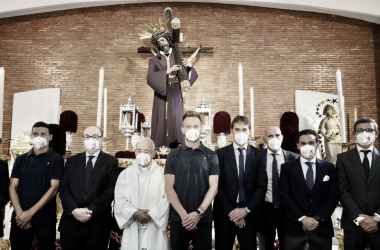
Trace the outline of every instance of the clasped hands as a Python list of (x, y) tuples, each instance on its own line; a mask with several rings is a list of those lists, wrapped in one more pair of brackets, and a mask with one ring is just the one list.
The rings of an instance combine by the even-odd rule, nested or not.
[(92, 211), (87, 208), (76, 208), (78, 209), (74, 209), (71, 214), (75, 217), (74, 218), (83, 223), (84, 223), (90, 220), (92, 216)]
[(138, 209), (138, 211), (137, 211), (133, 214), (133, 218), (137, 221), (142, 224), (148, 223), (151, 219), (150, 214), (149, 216), (149, 211), (151, 210), (145, 209)]
[(182, 226), (185, 227), (186, 230), (191, 231), (196, 230), (197, 228), (197, 223), (199, 222), (200, 218), (199, 214), (196, 212), (192, 212), (188, 214), (187, 213), (182, 215), (181, 218), (182, 222)]
[(245, 219), (244, 219), (248, 214), (245, 209), (246, 208), (235, 208), (235, 209), (231, 211), (228, 215), (230, 219), (230, 221), (233, 221), (239, 228), (243, 228), (245, 225)]
[(359, 223), (359, 225), (365, 232), (370, 233), (377, 232), (378, 230), (378, 224), (375, 220), (373, 216), (363, 215), (365, 214), (359, 214), (359, 217), (365, 217)]
[[(171, 67), (167, 72), (168, 75), (179, 70), (180, 70), (180, 65), (175, 65)], [(185, 59), (183, 59), (182, 63), (184, 67), (186, 67), (190, 69), (192, 68), (192, 64)]]
[(303, 229), (305, 232), (308, 231), (312, 231), (316, 229), (318, 227), (319, 223), (315, 218), (311, 217), (304, 217), (301, 221), (301, 222), (303, 225)]
[(29, 210), (27, 210), (22, 212), (15, 217), (17, 226), (18, 226), (22, 229), (30, 229), (32, 226), (30, 221), (32, 218), (34, 214)]

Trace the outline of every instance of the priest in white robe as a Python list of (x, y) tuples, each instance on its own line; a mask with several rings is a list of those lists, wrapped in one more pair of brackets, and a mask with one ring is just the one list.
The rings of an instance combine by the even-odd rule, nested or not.
[(153, 159), (155, 152), (154, 150), (155, 146), (153, 141), (148, 138), (143, 138), (137, 142), (135, 151), (136, 159), (132, 166), (122, 171), (118, 178), (115, 189), (115, 199), (114, 214), (120, 229), (123, 229), (123, 234), (121, 246), (121, 250), (168, 250), (169, 248), (167, 233), (167, 227), (169, 212), (169, 202), (164, 190), (165, 183), (164, 176), (164, 169), (157, 164)]

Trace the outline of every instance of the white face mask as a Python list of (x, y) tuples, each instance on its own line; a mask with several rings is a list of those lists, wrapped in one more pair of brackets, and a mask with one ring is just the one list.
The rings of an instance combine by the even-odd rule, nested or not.
[(234, 139), (236, 143), (240, 146), (245, 145), (247, 143), (248, 139), (248, 135), (245, 133), (238, 133), (234, 135)]
[(359, 145), (366, 147), (372, 144), (375, 140), (375, 135), (372, 133), (368, 133), (364, 131), (356, 136), (357, 141)]
[(268, 141), (268, 145), (270, 149), (274, 151), (278, 151), (280, 149), (282, 142), (281, 140), (276, 137), (273, 138)]
[(143, 167), (147, 165), (151, 162), (151, 155), (144, 153), (140, 153), (136, 155), (136, 159), (138, 163), (141, 167)]
[(308, 159), (313, 158), (316, 152), (316, 147), (314, 146), (309, 145), (305, 145), (300, 148), (300, 152), (302, 156), (306, 159)]
[(200, 134), (199, 130), (193, 128), (188, 130), (187, 130), (185, 134), (187, 140), (191, 142), (194, 142), (198, 140), (199, 138), (199, 134)]
[(92, 138), (89, 139), (85, 140), (84, 141), (84, 142), (86, 150), (91, 151), (97, 151), (99, 148), (99, 143), (100, 145), (99, 141)]
[(38, 149), (42, 149), (45, 148), (48, 144), (47, 140), (45, 138), (38, 136), (39, 137), (34, 137), (32, 140), (34, 147)]

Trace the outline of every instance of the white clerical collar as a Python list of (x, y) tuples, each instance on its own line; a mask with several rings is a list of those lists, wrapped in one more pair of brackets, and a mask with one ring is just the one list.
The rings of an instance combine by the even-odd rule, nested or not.
[(364, 151), (371, 150), (369, 151), (373, 152), (374, 148), (373, 144), (370, 148), (366, 149), (364, 149), (357, 144), (356, 147), (359, 153), (363, 150)]
[(239, 148), (244, 148), (246, 151), (248, 146), (248, 141), (244, 146), (240, 146), (238, 145), (234, 142), (233, 141), (233, 146), (235, 151)]
[(313, 156), (315, 157), (311, 160), (310, 161), (301, 156), (300, 157), (301, 165), (307, 162), (313, 162), (311, 163), (316, 164), (316, 156)]
[(282, 155), (283, 151), (282, 153), (282, 148), (280, 148), (280, 150), (278, 152), (274, 153), (268, 148), (267, 149), (267, 156), (274, 154), (278, 155)]

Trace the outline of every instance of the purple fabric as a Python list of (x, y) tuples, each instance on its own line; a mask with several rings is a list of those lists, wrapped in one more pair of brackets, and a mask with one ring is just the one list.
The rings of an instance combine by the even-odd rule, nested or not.
[[(149, 60), (149, 66), (147, 76), (147, 83), (154, 91), (154, 97), (152, 113), (151, 130), (151, 138), (155, 143), (156, 146), (165, 146), (169, 147), (169, 144), (174, 142), (183, 143), (184, 141), (184, 136), (181, 131), (183, 112), (183, 101), (180, 84), (172, 84), (169, 86), (168, 81), (168, 77), (166, 74), (167, 68), (167, 64), (165, 56), (162, 56), (160, 61), (156, 55)], [(191, 75), (190, 84), (192, 86), (198, 77), (197, 71), (193, 67), (191, 70)], [(170, 60), (171, 67), (175, 64), (174, 55), (171, 53)], [(169, 95), (167, 109), (167, 120), (165, 119), (166, 111), (166, 102), (167, 95)]]

